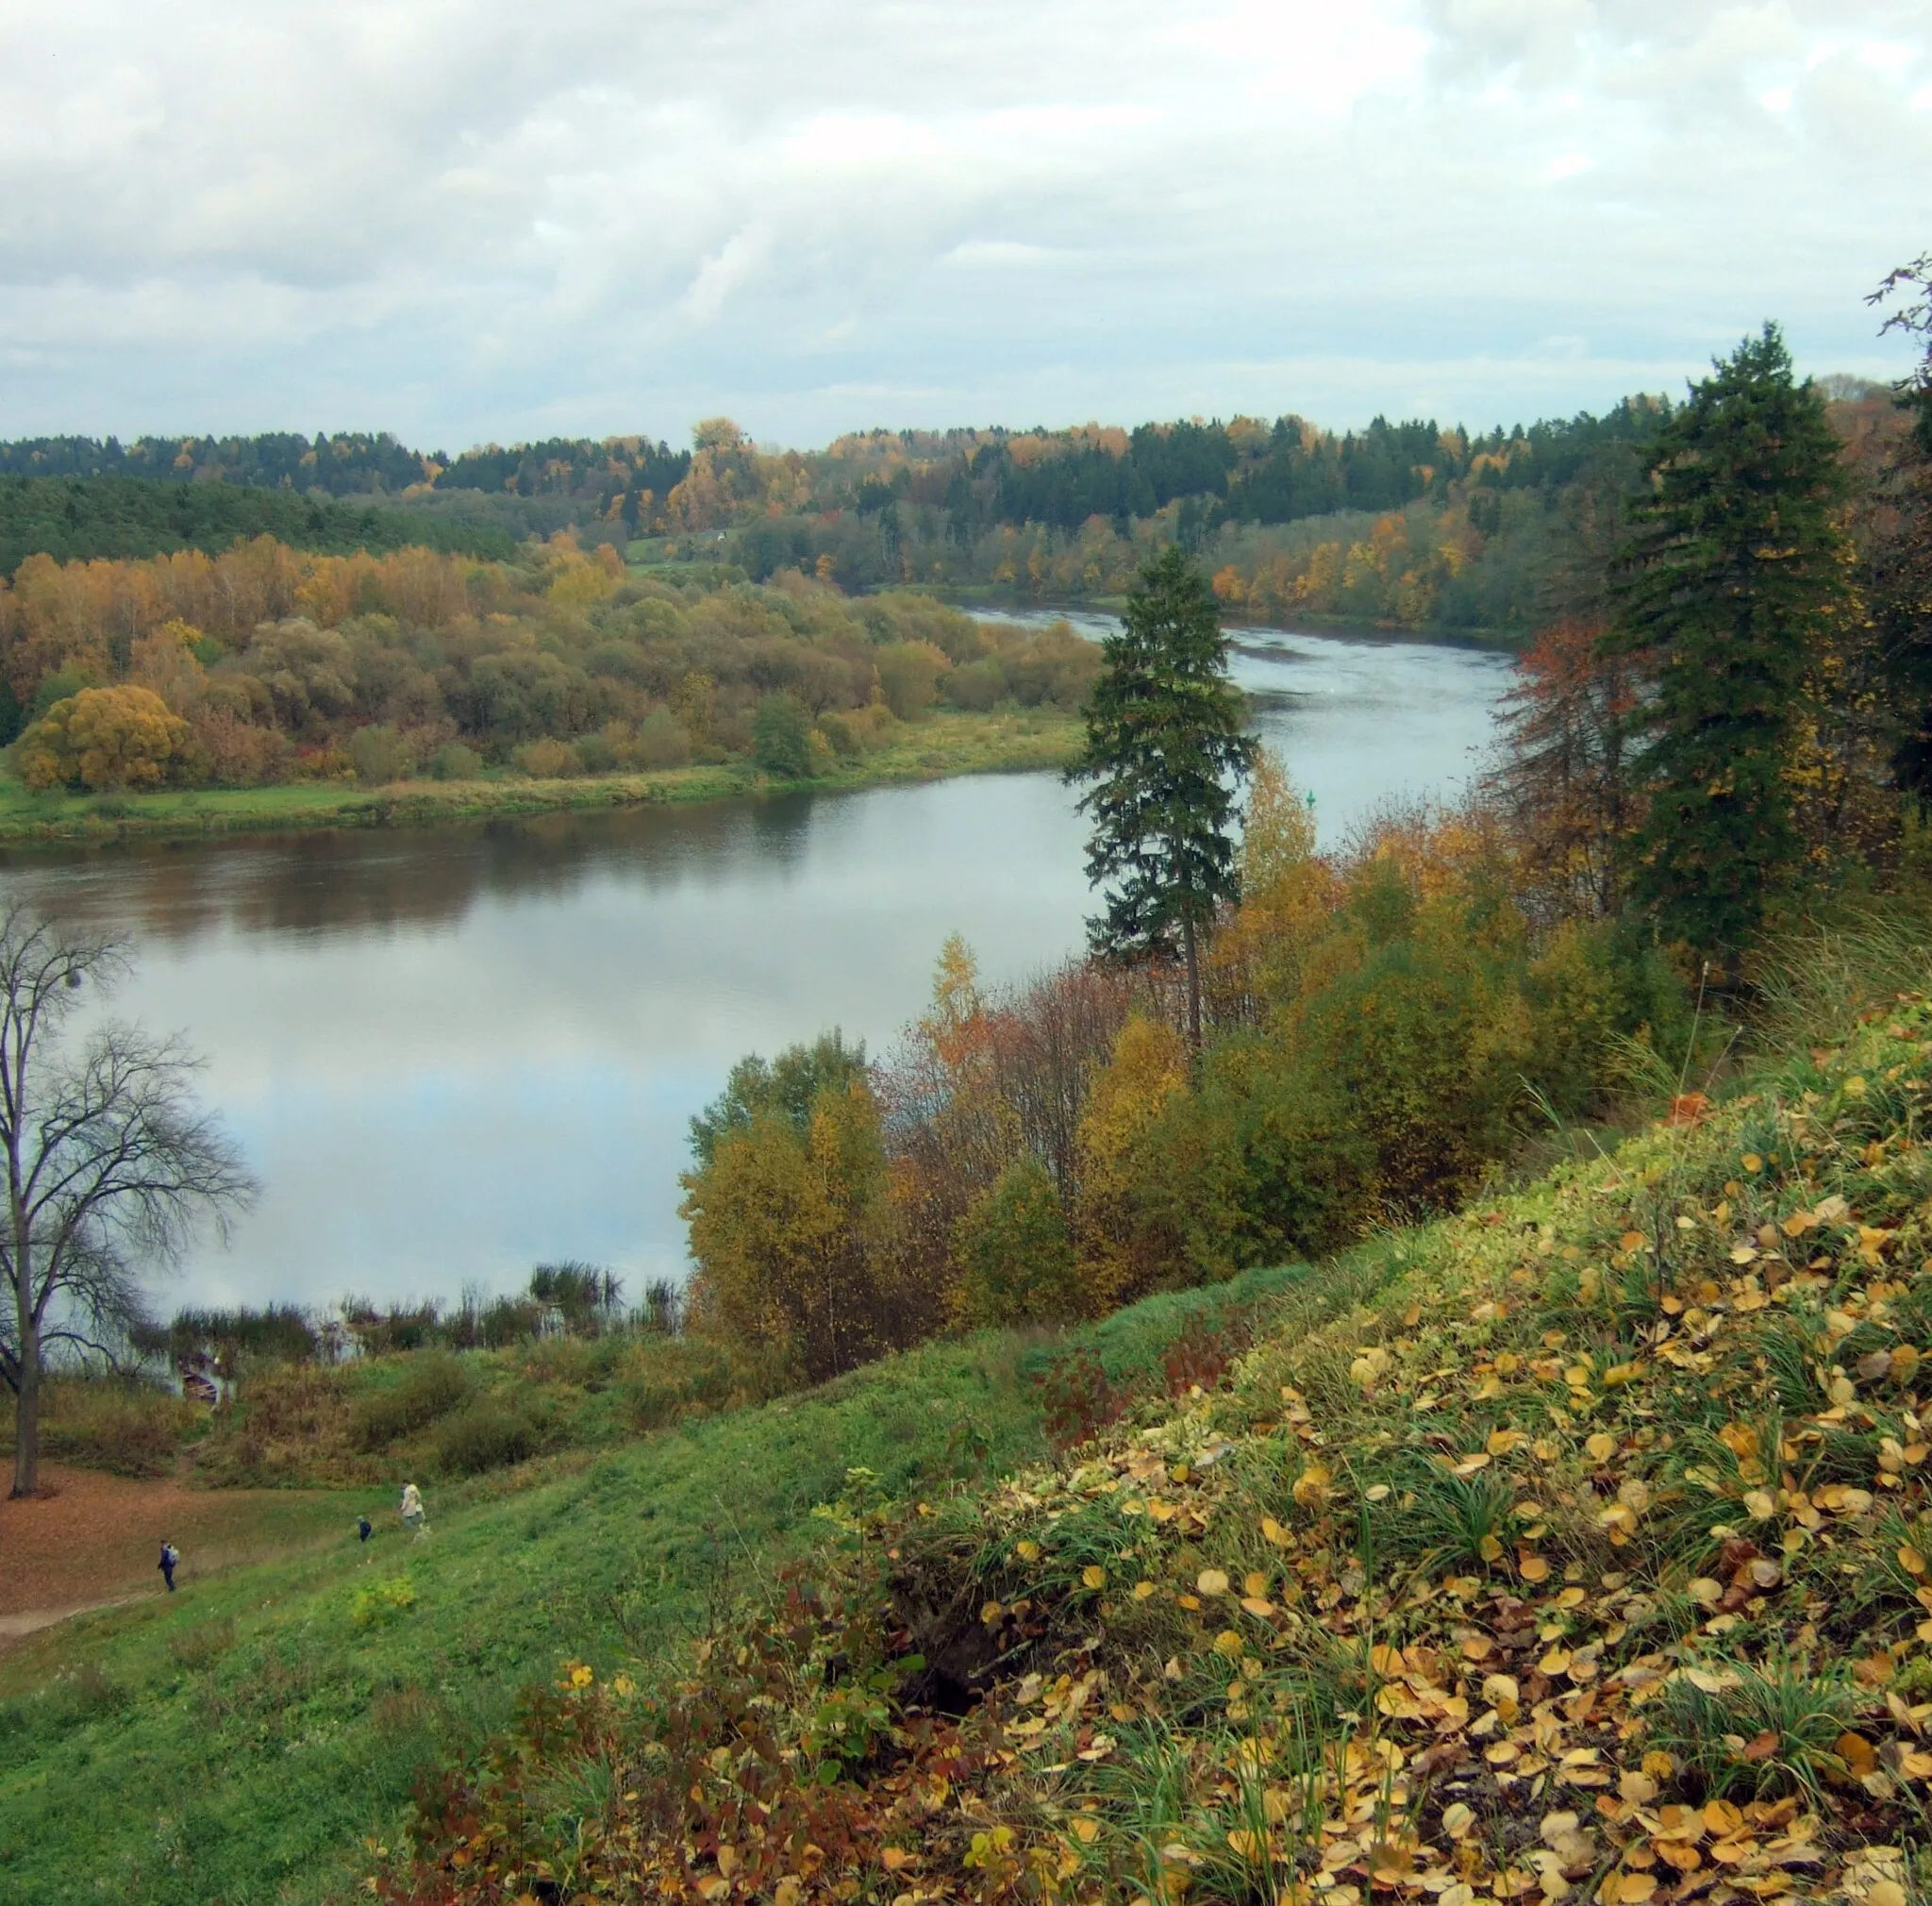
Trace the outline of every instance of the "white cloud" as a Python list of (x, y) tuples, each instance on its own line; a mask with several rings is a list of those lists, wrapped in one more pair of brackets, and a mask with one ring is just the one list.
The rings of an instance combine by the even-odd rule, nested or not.
[(1572, 409), (1690, 374), (1768, 314), (1784, 318), (1807, 364), (1880, 373), (1903, 354), (1873, 340), (1863, 292), (1930, 242), (1917, 184), (1932, 170), (1932, 33), (1916, 0), (1217, 0), (1176, 10), (1164, 0), (555, 0), (539, 10), (502, 0), (0, 0), (0, 431), (383, 426), (446, 446), (556, 429), (682, 433), (693, 417), (727, 410), (761, 437), (811, 442), (845, 426), (1292, 410), (1341, 423), (1416, 405), (1474, 418)]

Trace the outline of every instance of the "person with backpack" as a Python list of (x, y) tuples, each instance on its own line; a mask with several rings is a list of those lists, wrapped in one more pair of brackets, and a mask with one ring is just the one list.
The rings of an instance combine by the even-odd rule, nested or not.
[(175, 1592), (175, 1572), (180, 1562), (179, 1552), (171, 1541), (163, 1540), (158, 1567), (163, 1575), (168, 1593)]

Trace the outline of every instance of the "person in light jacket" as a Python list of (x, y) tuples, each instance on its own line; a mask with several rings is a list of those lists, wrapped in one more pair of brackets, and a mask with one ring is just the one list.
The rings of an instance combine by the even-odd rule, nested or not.
[(426, 1513), (417, 1485), (410, 1481), (403, 1489), (400, 1506), (400, 1517), (404, 1527), (414, 1537), (420, 1539), (426, 1530)]

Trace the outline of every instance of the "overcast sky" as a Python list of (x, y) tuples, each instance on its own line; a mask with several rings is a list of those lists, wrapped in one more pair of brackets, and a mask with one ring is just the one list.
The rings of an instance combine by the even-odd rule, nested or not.
[(1296, 411), (1341, 426), (1383, 411), (1483, 424), (1601, 406), (1630, 389), (1673, 389), (1768, 315), (1783, 321), (1805, 369), (1893, 376), (1905, 360), (1861, 301), (1886, 270), (1932, 245), (1932, 8), (1924, 0), (0, 0), (0, 434), (386, 427), (423, 446), (640, 430), (683, 442), (695, 418), (727, 412), (762, 440), (809, 445), (847, 427)]

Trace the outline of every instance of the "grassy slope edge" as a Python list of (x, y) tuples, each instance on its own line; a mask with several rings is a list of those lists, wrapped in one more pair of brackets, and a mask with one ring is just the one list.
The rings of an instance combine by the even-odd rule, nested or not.
[(701, 1899), (1394, 1901), (1822, 1899), (1894, 1906), (1932, 1897), (1925, 1799), (1932, 1774), (1932, 1504), (1921, 1348), (1932, 1345), (1932, 1007), (1911, 991), (1802, 1029), (1725, 1095), (1491, 1205), (1378, 1242), (1307, 1285), (1227, 1385), (1103, 1434), (1074, 1466), (1040, 1467), (890, 1525), (833, 1579), (793, 1585), (759, 1624), (697, 1652), (680, 1683), (646, 1691), (580, 1674), (483, 1762), (458, 1770), (382, 1891), (417, 1906), (599, 1895)]
[(857, 1470), (864, 1489), (933, 1496), (1042, 1454), (1041, 1373), (1066, 1349), (1085, 1350), (1115, 1386), (1157, 1373), (1168, 1346), (1194, 1327), (1229, 1325), (1291, 1281), (1274, 1271), (1209, 1291), (1158, 1297), (1065, 1339), (985, 1335), (932, 1346), (766, 1407), (695, 1420), (613, 1452), (430, 1492), (433, 1535), (411, 1547), (386, 1523), (367, 1549), (358, 1547), (345, 1496), (336, 1542), (47, 1630), (0, 1660), (0, 1896), (56, 1902), (101, 1899), (247, 1906), (340, 1897), (351, 1888), (364, 1835), (392, 1839), (416, 1776), (506, 1725), (525, 1682), (547, 1680), (568, 1656), (612, 1666), (658, 1660), (835, 1531), (812, 1512), (847, 1497)]
[(1081, 733), (1077, 716), (1038, 711), (978, 714), (941, 711), (901, 730), (890, 744), (818, 777), (775, 782), (746, 765), (723, 765), (587, 777), (454, 782), (412, 781), (374, 788), (358, 784), (303, 783), (247, 789), (192, 790), (114, 795), (29, 793), (14, 778), (0, 779), (0, 844), (83, 844), (131, 838), (176, 838), (309, 828), (406, 826), (559, 811), (715, 800), (763, 792), (827, 792), (969, 774), (1062, 768), (1074, 758)]

